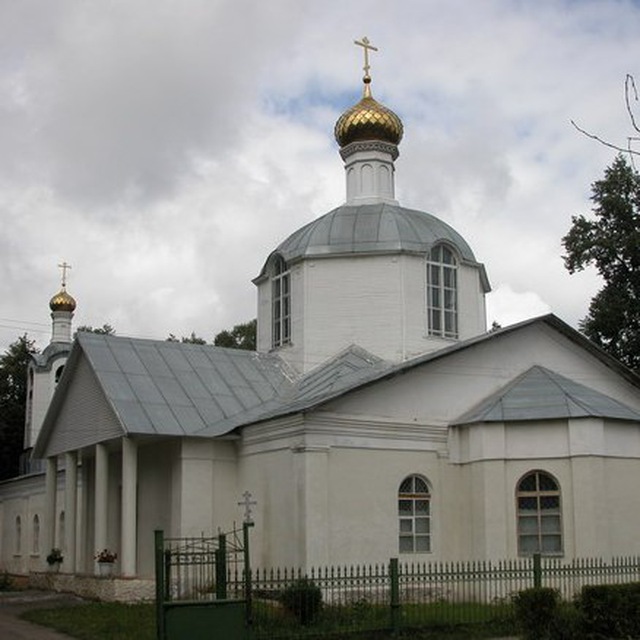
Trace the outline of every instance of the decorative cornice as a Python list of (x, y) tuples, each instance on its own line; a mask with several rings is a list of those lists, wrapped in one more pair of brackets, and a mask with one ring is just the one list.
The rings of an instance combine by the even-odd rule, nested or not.
[(392, 160), (396, 160), (399, 155), (398, 146), (394, 144), (382, 141), (373, 141), (355, 141), (340, 149), (340, 154), (343, 160), (345, 161), (352, 155), (358, 152), (367, 152), (374, 151), (386, 153), (392, 155)]
[(242, 456), (278, 450), (289, 450), (295, 452), (324, 451), (331, 448), (382, 449), (437, 451), (447, 448), (448, 430), (447, 426), (404, 423), (376, 418), (364, 418), (360, 416), (319, 415), (307, 416), (299, 414), (294, 419), (279, 421), (275, 423), (264, 423), (258, 426), (246, 428), (242, 431)]

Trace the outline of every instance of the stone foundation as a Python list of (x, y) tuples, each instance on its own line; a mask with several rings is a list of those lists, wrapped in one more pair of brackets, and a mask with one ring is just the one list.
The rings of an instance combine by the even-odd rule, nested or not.
[(28, 588), (74, 594), (84, 598), (105, 601), (132, 602), (155, 600), (155, 581), (148, 579), (113, 577), (98, 577), (91, 575), (77, 575), (47, 572), (33, 572), (29, 574)]

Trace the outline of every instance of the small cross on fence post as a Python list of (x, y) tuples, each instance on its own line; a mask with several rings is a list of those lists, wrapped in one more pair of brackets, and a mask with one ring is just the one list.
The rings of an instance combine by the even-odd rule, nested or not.
[(257, 505), (257, 501), (251, 500), (252, 495), (249, 491), (245, 491), (242, 495), (243, 496), (243, 500), (237, 503), (240, 506), (244, 506), (245, 510), (244, 517), (244, 522), (247, 523), (253, 524), (251, 507)]

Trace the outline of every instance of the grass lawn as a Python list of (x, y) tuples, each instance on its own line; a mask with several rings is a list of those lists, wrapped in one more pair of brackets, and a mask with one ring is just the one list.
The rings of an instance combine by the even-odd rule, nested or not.
[[(155, 604), (91, 603), (87, 604), (61, 607), (53, 609), (37, 609), (26, 612), (22, 617), (32, 622), (49, 627), (82, 640), (155, 640)], [(447, 626), (438, 625), (436, 628), (406, 631), (393, 638), (412, 640), (469, 640), (514, 635), (512, 624), (500, 624), (493, 623)], [(306, 628), (300, 637), (309, 639), (352, 640), (382, 640), (390, 637), (389, 633), (374, 631), (346, 634), (327, 629), (321, 622), (316, 626)], [(272, 625), (272, 632), (281, 631), (288, 625)], [(267, 640), (270, 632), (265, 628), (265, 634), (255, 636)], [(295, 634), (288, 637), (294, 639)]]
[(97, 602), (87, 604), (62, 607), (51, 609), (37, 609), (26, 612), (22, 617), (28, 621), (49, 627), (78, 639), (87, 640), (155, 640), (156, 636), (155, 617), (155, 604), (137, 604), (103, 603)]

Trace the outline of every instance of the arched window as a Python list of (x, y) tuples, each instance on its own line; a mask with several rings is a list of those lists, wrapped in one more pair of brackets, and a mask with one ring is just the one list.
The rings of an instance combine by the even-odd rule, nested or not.
[(16, 555), (20, 555), (22, 551), (22, 524), (20, 516), (16, 516), (15, 525), (15, 551)]
[(399, 553), (425, 553), (431, 551), (431, 530), (430, 493), (427, 481), (419, 475), (411, 475), (404, 479), (400, 485), (398, 496), (399, 535)]
[(453, 252), (444, 245), (436, 245), (427, 255), (427, 322), (429, 335), (450, 338), (458, 338), (457, 298), (457, 261)]
[(58, 547), (62, 549), (63, 551), (66, 550), (66, 542), (65, 538), (66, 534), (65, 525), (65, 512), (61, 511), (59, 515), (58, 534)]
[(290, 283), (290, 272), (286, 263), (281, 256), (277, 256), (274, 263), (272, 281), (272, 346), (276, 348), (291, 342), (291, 306)]
[(32, 554), (39, 554), (40, 550), (40, 522), (39, 517), (36, 513), (33, 518), (32, 539)]
[(561, 496), (559, 484), (550, 474), (542, 471), (532, 471), (524, 476), (518, 483), (516, 492), (517, 510), (518, 548), (519, 555), (525, 556), (537, 553), (548, 555), (559, 555), (563, 553), (561, 511)]
[(55, 384), (58, 384), (59, 381), (64, 369), (64, 365), (62, 365), (58, 367), (55, 372)]

